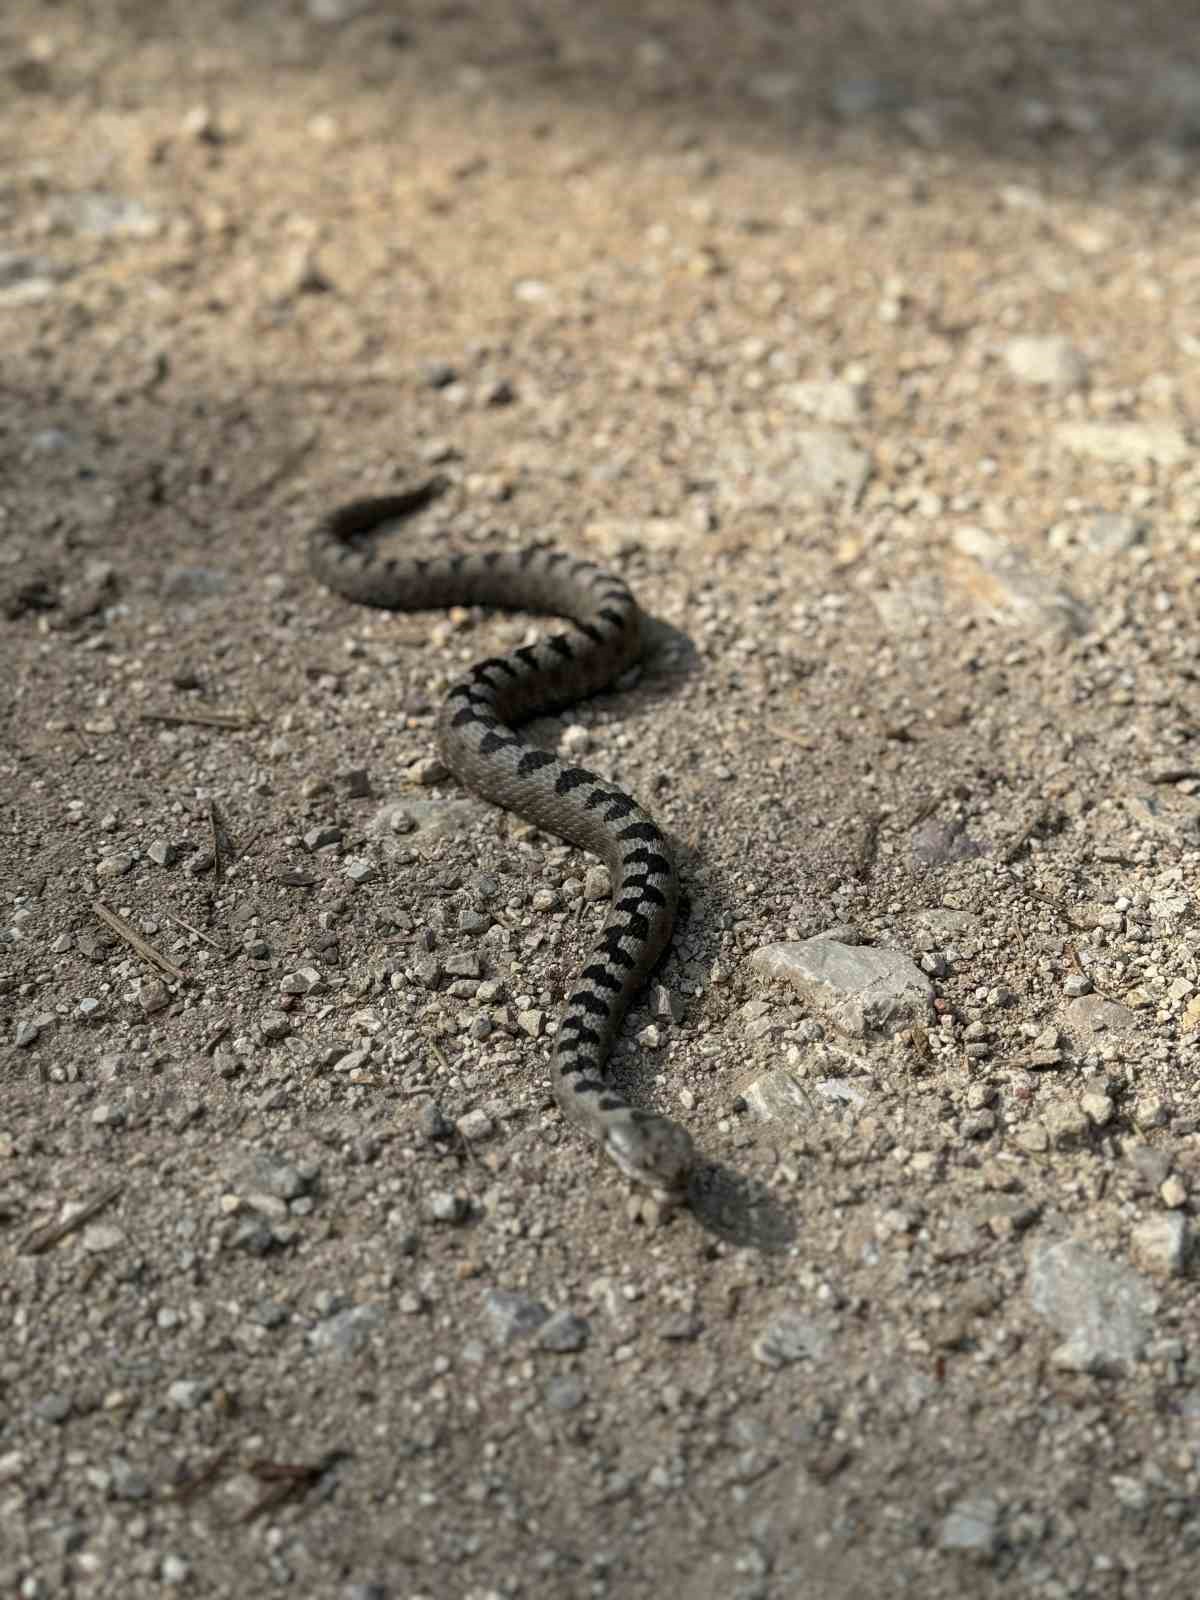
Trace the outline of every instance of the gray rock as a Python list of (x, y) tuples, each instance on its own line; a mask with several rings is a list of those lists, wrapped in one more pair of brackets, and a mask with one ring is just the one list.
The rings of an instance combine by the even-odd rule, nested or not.
[(157, 979), (144, 979), (138, 986), (138, 1002), (141, 1009), (146, 1015), (151, 1015), (166, 1008), (171, 1002), (173, 996), (162, 981)]
[(333, 1070), (337, 1073), (344, 1074), (354, 1073), (363, 1070), (371, 1057), (371, 1046), (357, 1048), (340, 1055), (334, 1064)]
[(755, 1338), (751, 1349), (755, 1359), (764, 1365), (777, 1368), (803, 1359), (821, 1362), (828, 1354), (831, 1341), (828, 1329), (818, 1321), (797, 1311), (790, 1310), (779, 1313), (771, 1319)]
[(783, 431), (755, 449), (732, 445), (719, 452), (716, 464), (723, 496), (735, 505), (776, 506), (808, 505), (832, 499), (856, 502), (871, 474), (871, 457), (850, 442), (844, 434), (832, 428), (812, 427)]
[(81, 1239), (83, 1249), (90, 1254), (102, 1254), (118, 1249), (126, 1242), (126, 1235), (123, 1229), (114, 1224), (100, 1223), (93, 1223), (84, 1228)]
[(741, 1089), (741, 1096), (749, 1110), (764, 1121), (779, 1121), (789, 1124), (798, 1125), (812, 1117), (812, 1095), (798, 1076), (787, 1068), (777, 1067), (760, 1074)]
[(170, 1404), (179, 1410), (188, 1411), (197, 1409), (209, 1397), (213, 1387), (211, 1380), (205, 1379), (179, 1379), (169, 1385), (167, 1395)]
[(181, 602), (198, 600), (219, 596), (228, 589), (229, 579), (226, 573), (218, 570), (200, 567), (177, 566), (169, 569), (165, 575), (163, 585), (164, 599)]
[(73, 1414), (74, 1406), (72, 1398), (64, 1393), (52, 1390), (36, 1401), (33, 1406), (33, 1413), (41, 1421), (56, 1424), (64, 1422)]
[(147, 848), (147, 855), (151, 861), (163, 868), (169, 868), (175, 865), (182, 857), (185, 852), (183, 845), (169, 842), (160, 838), (153, 841)]
[(939, 1548), (948, 1552), (960, 1552), (989, 1561), (997, 1551), (999, 1540), (1000, 1506), (995, 1498), (985, 1493), (978, 1492), (961, 1499), (952, 1507), (943, 1520), (938, 1535)]
[(1095, 994), (1085, 994), (1074, 999), (1066, 1006), (1064, 1016), (1068, 1028), (1086, 1037), (1105, 1031), (1119, 1033), (1126, 1032), (1136, 1027), (1137, 1017), (1134, 1011), (1118, 1002), (1111, 1001)]
[(188, 1582), (192, 1569), (190, 1563), (182, 1556), (173, 1552), (165, 1552), (161, 1558), (159, 1569), (159, 1575), (163, 1584), (172, 1587), (178, 1587)]
[(1054, 1364), (1066, 1370), (1095, 1373), (1121, 1373), (1139, 1359), (1149, 1337), (1158, 1301), (1149, 1284), (1137, 1273), (1109, 1261), (1089, 1247), (1067, 1240), (1039, 1244), (1031, 1251), (1027, 1284), (1030, 1304), (1066, 1341), (1053, 1354)]
[(846, 121), (854, 121), (872, 113), (895, 108), (903, 103), (905, 95), (898, 84), (884, 79), (856, 76), (835, 80), (830, 91), (830, 104), (835, 115)]
[(838, 425), (851, 425), (861, 420), (867, 410), (867, 392), (864, 385), (852, 383), (842, 380), (805, 380), (785, 384), (780, 391), (780, 400), (820, 422)]
[(543, 1349), (557, 1353), (571, 1353), (582, 1349), (587, 1343), (590, 1333), (589, 1323), (571, 1311), (564, 1309), (553, 1314), (541, 1326), (538, 1342)]
[(457, 1225), (466, 1221), (470, 1214), (470, 1205), (465, 1196), (450, 1190), (437, 1190), (428, 1194), (424, 1201), (424, 1210), (427, 1217), (434, 1222), (452, 1225)]
[(383, 1325), (386, 1316), (383, 1307), (373, 1302), (341, 1310), (326, 1318), (309, 1332), (308, 1341), (313, 1350), (345, 1356), (350, 1355), (366, 1346), (372, 1333)]
[(1136, 1265), (1161, 1277), (1175, 1277), (1181, 1275), (1185, 1267), (1189, 1244), (1187, 1219), (1178, 1212), (1169, 1212), (1148, 1218), (1133, 1228), (1131, 1236), (1131, 1255)]
[(495, 1343), (507, 1345), (536, 1332), (547, 1323), (549, 1312), (543, 1303), (510, 1291), (494, 1289), (485, 1292), (482, 1303), (485, 1315), (491, 1327)]
[(543, 1389), (543, 1395), (546, 1405), (553, 1410), (564, 1412), (576, 1409), (582, 1404), (586, 1397), (586, 1389), (582, 1378), (574, 1372), (550, 1377)]
[(910, 850), (914, 864), (921, 867), (935, 868), (981, 857), (986, 853), (983, 846), (969, 836), (960, 824), (941, 822), (934, 818), (927, 818), (913, 829), (910, 838)]
[(257, 1303), (246, 1312), (247, 1320), (259, 1326), (269, 1329), (273, 1329), (287, 1323), (289, 1314), (285, 1306), (275, 1301), (264, 1300)]
[(128, 1460), (120, 1456), (111, 1458), (109, 1472), (111, 1494), (118, 1499), (138, 1501), (148, 1498), (151, 1492), (150, 1482), (146, 1475), (134, 1468)]
[(269, 1224), (262, 1216), (247, 1216), (237, 1227), (233, 1235), (232, 1242), (233, 1247), (255, 1256), (265, 1256), (277, 1247), (278, 1241), (275, 1233)]
[(1171, 789), (1146, 789), (1134, 790), (1123, 797), (1123, 804), (1131, 819), (1148, 833), (1181, 848), (1195, 849), (1200, 838), (1200, 801)]
[(95, 869), (95, 877), (100, 880), (110, 880), (127, 874), (131, 869), (134, 863), (134, 857), (129, 852), (120, 852), (103, 858), (97, 865)]
[(1151, 101), (1160, 113), (1168, 137), (1174, 145), (1186, 150), (1194, 149), (1200, 142), (1200, 71), (1182, 60), (1168, 62), (1156, 70), (1149, 86)]
[(262, 1037), (265, 1041), (276, 1042), (288, 1037), (292, 1030), (290, 1019), (285, 1012), (269, 1010), (263, 1013), (259, 1021), (259, 1028)]
[(494, 1131), (494, 1124), (490, 1116), (480, 1107), (459, 1117), (456, 1125), (458, 1132), (467, 1140), (477, 1142), (487, 1139)]
[(294, 1200), (310, 1189), (318, 1173), (306, 1166), (304, 1171), (293, 1164), (268, 1153), (257, 1152), (247, 1158), (233, 1162), (227, 1173), (239, 1193), (244, 1194), (259, 1191), (286, 1201)]
[(60, 198), (55, 207), (56, 218), (61, 225), (79, 234), (96, 237), (153, 237), (161, 231), (162, 221), (139, 199), (124, 197), (101, 191), (88, 191)]
[(1095, 516), (1083, 529), (1083, 543), (1089, 552), (1100, 557), (1122, 554), (1145, 540), (1146, 524), (1137, 518), (1117, 513), (1102, 513)]
[(1087, 381), (1088, 365), (1083, 353), (1062, 336), (1035, 337), (1022, 335), (1009, 341), (1004, 348), (1004, 358), (1012, 375), (1025, 383), (1066, 391), (1080, 387)]
[(934, 573), (923, 573), (908, 582), (900, 582), (885, 588), (871, 588), (868, 595), (876, 610), (882, 625), (890, 634), (909, 635), (930, 620), (943, 616), (945, 609), (945, 587), (941, 575)]
[(284, 993), (304, 995), (321, 991), (326, 987), (325, 979), (316, 967), (304, 967), (285, 974), (280, 981), (280, 990)]
[(958, 529), (952, 538), (952, 553), (946, 564), (946, 580), (960, 590), (981, 611), (999, 625), (1019, 628), (1034, 636), (1051, 641), (1082, 635), (1091, 624), (1087, 606), (1063, 586), (1054, 583), (1033, 568), (1024, 551), (1009, 541), (978, 527), (971, 526)]
[(9, 251), (0, 251), (0, 305), (16, 305), (35, 302), (47, 298), (54, 290), (56, 281), (70, 275), (69, 270), (46, 258)]
[(930, 982), (910, 958), (897, 951), (851, 946), (820, 938), (762, 947), (751, 956), (751, 965), (768, 976), (784, 980), (826, 1014), (835, 1027), (855, 1037), (877, 1030), (890, 1034), (928, 1015), (933, 992)]

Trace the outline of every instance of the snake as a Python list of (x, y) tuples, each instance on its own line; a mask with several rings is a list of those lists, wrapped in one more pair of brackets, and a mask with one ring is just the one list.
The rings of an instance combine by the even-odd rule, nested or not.
[(670, 941), (679, 894), (677, 872), (669, 842), (649, 814), (619, 786), (526, 741), (513, 725), (595, 694), (641, 658), (644, 616), (626, 582), (594, 563), (547, 544), (409, 551), (386, 556), (375, 548), (374, 537), (432, 501), (447, 485), (438, 477), (400, 493), (353, 500), (326, 515), (308, 535), (308, 564), (315, 579), (347, 600), (374, 607), (406, 611), (475, 606), (558, 615), (570, 628), (476, 664), (450, 688), (436, 715), (436, 740), (440, 759), (465, 788), (601, 859), (611, 875), (612, 901), (601, 932), (571, 988), (553, 1035), (552, 1080), (556, 1101), (567, 1118), (598, 1144), (628, 1178), (670, 1197), (685, 1191), (696, 1159), (688, 1131), (665, 1115), (633, 1106), (612, 1081), (607, 1062), (626, 1011)]

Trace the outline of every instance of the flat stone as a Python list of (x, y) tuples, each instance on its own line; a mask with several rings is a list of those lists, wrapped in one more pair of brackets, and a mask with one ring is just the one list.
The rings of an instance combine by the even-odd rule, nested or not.
[(1090, 553), (1103, 557), (1125, 553), (1143, 541), (1147, 525), (1137, 518), (1119, 513), (1101, 513), (1092, 518), (1083, 530), (1083, 542)]
[(982, 857), (985, 853), (984, 847), (968, 835), (960, 824), (948, 824), (933, 818), (927, 818), (913, 829), (910, 838), (910, 850), (914, 864), (921, 867), (935, 868)]
[(1059, 640), (1084, 634), (1090, 625), (1090, 614), (1084, 603), (1064, 586), (1053, 582), (1034, 568), (1024, 550), (1009, 541), (973, 525), (956, 531), (952, 539), (952, 553), (946, 564), (946, 581), (958, 587), (982, 612), (999, 625), (1021, 629), (1031, 635)]
[(345, 1309), (325, 1318), (309, 1332), (308, 1341), (312, 1349), (343, 1356), (352, 1355), (366, 1346), (372, 1333), (385, 1323), (385, 1308), (373, 1302)]
[(55, 203), (56, 218), (61, 224), (82, 235), (105, 238), (110, 237), (148, 238), (156, 236), (162, 229), (162, 220), (136, 197), (126, 197), (103, 191), (85, 191), (73, 195), (62, 197)]
[(1190, 458), (1191, 449), (1184, 431), (1172, 424), (1127, 422), (1123, 423), (1061, 423), (1055, 431), (1058, 441), (1072, 453), (1114, 464), (1138, 465), (1150, 462), (1166, 467), (1182, 465)]
[(291, 1023), (286, 1013), (274, 1010), (268, 1010), (263, 1013), (259, 1022), (260, 1033), (265, 1041), (278, 1041), (288, 1037), (292, 1030)]
[(867, 410), (867, 392), (864, 385), (838, 380), (804, 380), (783, 385), (779, 392), (779, 398), (799, 411), (823, 423), (847, 425), (860, 421)]
[(167, 1396), (172, 1406), (180, 1410), (190, 1411), (195, 1409), (204, 1402), (212, 1391), (212, 1382), (206, 1379), (181, 1379), (173, 1382), (168, 1387)]
[(557, 1353), (571, 1353), (582, 1349), (587, 1344), (590, 1333), (588, 1321), (566, 1309), (554, 1313), (541, 1325), (537, 1343), (544, 1349)]
[(172, 997), (164, 982), (157, 979), (148, 979), (141, 982), (138, 989), (138, 1002), (141, 1009), (145, 1014), (150, 1015), (162, 1010), (170, 1004)]
[(1136, 1013), (1120, 1003), (1108, 1000), (1096, 994), (1086, 994), (1073, 1000), (1066, 1006), (1064, 1015), (1068, 1029), (1087, 1037), (1102, 1032), (1124, 1033), (1137, 1026)]
[(758, 446), (730, 445), (719, 451), (716, 465), (722, 496), (737, 505), (777, 506), (808, 505), (834, 499), (856, 502), (871, 474), (871, 457), (852, 443), (844, 433), (832, 428), (812, 427), (780, 430)]
[(755, 1359), (764, 1365), (777, 1368), (804, 1359), (820, 1362), (828, 1355), (831, 1343), (829, 1331), (822, 1323), (797, 1311), (790, 1310), (779, 1313), (769, 1321), (754, 1340), (752, 1350)]
[(1187, 1220), (1180, 1212), (1173, 1212), (1152, 1216), (1134, 1227), (1131, 1234), (1131, 1257), (1137, 1266), (1160, 1277), (1177, 1277), (1185, 1268), (1189, 1242)]
[(98, 880), (110, 880), (127, 874), (131, 869), (134, 863), (134, 858), (131, 854), (122, 852), (105, 857), (95, 867), (95, 875)]
[(1066, 391), (1080, 387), (1087, 381), (1088, 363), (1082, 352), (1063, 336), (1052, 335), (1044, 337), (1019, 336), (1007, 342), (1003, 351), (1004, 359), (1013, 376), (1029, 384)]
[(1000, 1510), (998, 1500), (985, 1493), (975, 1493), (957, 1501), (944, 1518), (939, 1531), (938, 1544), (943, 1551), (959, 1552), (985, 1560), (993, 1559), (998, 1547)]
[(1032, 1307), (1066, 1340), (1052, 1355), (1055, 1365), (1067, 1370), (1094, 1373), (1121, 1373), (1140, 1358), (1150, 1334), (1158, 1300), (1147, 1281), (1132, 1270), (1110, 1261), (1090, 1247), (1068, 1240), (1037, 1244), (1030, 1253), (1027, 1291)]
[(449, 1190), (436, 1190), (425, 1196), (424, 1207), (425, 1213), (430, 1220), (444, 1224), (455, 1225), (465, 1222), (470, 1214), (470, 1205), (465, 1196)]
[(487, 1139), (494, 1131), (495, 1126), (490, 1116), (483, 1109), (474, 1109), (459, 1118), (456, 1125), (459, 1133), (467, 1140), (477, 1142)]
[(160, 838), (153, 841), (147, 848), (147, 856), (153, 862), (163, 868), (169, 868), (175, 865), (182, 857), (184, 849), (179, 845)]
[(490, 1289), (482, 1297), (483, 1309), (497, 1343), (505, 1345), (534, 1334), (546, 1324), (550, 1314), (543, 1303), (520, 1294), (499, 1289)]
[(84, 1250), (91, 1254), (106, 1253), (120, 1248), (126, 1242), (126, 1235), (123, 1229), (115, 1224), (94, 1223), (87, 1226), (83, 1231), (81, 1242)]
[(751, 956), (751, 965), (768, 976), (786, 981), (845, 1033), (858, 1037), (874, 1030), (891, 1034), (917, 1020), (927, 1020), (933, 995), (933, 986), (911, 959), (900, 952), (818, 939), (762, 947)]

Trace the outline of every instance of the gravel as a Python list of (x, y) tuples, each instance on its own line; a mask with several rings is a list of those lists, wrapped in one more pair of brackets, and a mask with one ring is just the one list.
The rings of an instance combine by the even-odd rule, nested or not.
[[(1194, 704), (1200, 492), (1196, 463), (1195, 72), (1166, 3), (963, 7), (488, 6), (413, 5), (90, 6), (9, 0), (0, 54), (4, 253), (0, 254), (0, 583), (6, 722), (0, 745), (0, 1272), (7, 1315), (0, 1356), (0, 1592), (506, 1596), (522, 1600), (873, 1594), (1070, 1596), (1191, 1593), (1200, 1549), (1200, 1400), (1195, 1376), (1200, 807)], [(448, 492), (394, 536), (403, 544), (547, 541), (612, 564), (648, 607), (648, 658), (612, 692), (534, 722), (529, 735), (628, 785), (675, 841), (684, 893), (676, 939), (617, 1041), (615, 1071), (635, 1102), (684, 1120), (703, 1157), (684, 1206), (637, 1195), (556, 1110), (550, 1075), (554, 1023), (613, 895), (599, 862), (460, 792), (434, 751), (436, 707), (470, 662), (526, 644), (541, 620), (470, 609), (400, 617), (340, 603), (307, 579), (302, 530), (335, 504), (437, 471)]]

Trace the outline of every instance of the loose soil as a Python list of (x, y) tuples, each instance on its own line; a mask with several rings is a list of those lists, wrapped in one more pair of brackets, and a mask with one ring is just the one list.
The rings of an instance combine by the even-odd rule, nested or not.
[[(300, 0), (7, 0), (0, 37), (0, 1589), (17, 1597), (296, 1594), (363, 1600), (521, 1597), (1173, 1596), (1200, 1582), (1200, 1395), (1191, 1237), (1200, 1190), (1200, 700), (1197, 695), (1200, 103), (1194, 6), (973, 0), (838, 5)], [(369, 613), (323, 591), (305, 571), (304, 529), (341, 500), (439, 473), (452, 487), (401, 539), (557, 543), (612, 563), (657, 620), (637, 678), (530, 731), (637, 793), (675, 840), (688, 904), (671, 951), (624, 1030), (615, 1068), (632, 1095), (687, 1124), (703, 1155), (689, 1206), (669, 1215), (628, 1188), (556, 1112), (547, 1075), (554, 1016), (606, 909), (592, 861), (459, 791), (429, 768), (434, 706), (464, 664), (522, 642), (540, 618)], [(926, 1014), (861, 1022), (754, 969), (756, 949), (818, 936), (907, 955), (933, 986)]]

